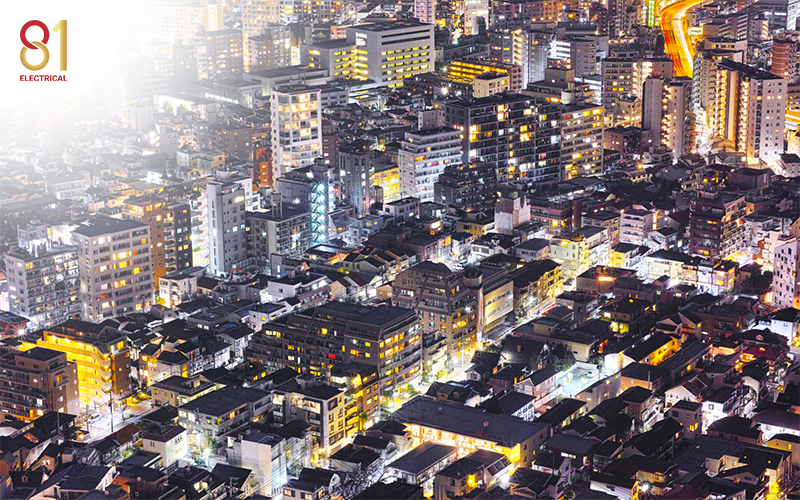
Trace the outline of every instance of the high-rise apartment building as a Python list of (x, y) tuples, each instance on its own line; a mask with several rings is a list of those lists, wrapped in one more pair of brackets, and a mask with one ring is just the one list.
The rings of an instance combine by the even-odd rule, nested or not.
[(744, 51), (736, 49), (708, 49), (698, 50), (694, 60), (693, 69), (693, 100), (696, 113), (703, 123), (707, 124), (710, 128), (714, 129), (714, 116), (712, 110), (716, 95), (717, 69), (719, 63), (726, 60), (742, 62), (744, 57)]
[(392, 293), (393, 301), (395, 305), (416, 311), (419, 316), (423, 334), (433, 332), (445, 334), (447, 338), (447, 351), (450, 356), (477, 342), (478, 332), (482, 330), (482, 299), (479, 295), (479, 290), (474, 287), (480, 283), (481, 272), (473, 268), (465, 272), (454, 272), (444, 264), (426, 261), (399, 273), (395, 279)]
[[(272, 57), (273, 49), (278, 49), (284, 47), (273, 47), (267, 40), (271, 42), (274, 40), (272, 35), (276, 33), (283, 33), (284, 29), (273, 31), (270, 25), (277, 26), (280, 19), (280, 8), (279, 0), (245, 0), (240, 2), (241, 10), (245, 65), (250, 71), (263, 68), (282, 65), (253, 66), (253, 60), (254, 46), (251, 42), (258, 37), (264, 37), (260, 46), (255, 44), (256, 61), (265, 61), (267, 57)], [(259, 48), (268, 53), (259, 58)], [(280, 26), (287, 31), (288, 27)], [(285, 49), (288, 53), (288, 42)]]
[(10, 249), (5, 256), (5, 266), (8, 284), (9, 310), (28, 319), (31, 330), (49, 327), (80, 315), (82, 311), (79, 293), (80, 289), (80, 278), (77, 247), (51, 243), (48, 229), (43, 226), (29, 226), (19, 229), (19, 245)]
[(422, 349), (420, 320), (414, 310), (391, 306), (370, 306), (340, 302), (330, 302), (318, 307), (286, 316), (280, 321), (264, 324), (262, 332), (254, 336), (248, 351), (248, 358), (271, 367), (290, 367), (301, 373), (324, 374), (335, 365), (344, 362), (357, 362), (377, 367), (382, 389), (388, 389), (404, 385), (419, 376), (422, 364)]
[(693, 201), (690, 211), (690, 239), (689, 254), (715, 259), (729, 259), (737, 252), (745, 248), (745, 231), (744, 218), (746, 214), (746, 207), (745, 196), (742, 194), (699, 191), (697, 199)]
[(591, 38), (587, 38), (567, 36), (556, 40), (551, 47), (551, 57), (567, 61), (569, 68), (575, 70), (575, 77), (580, 78), (586, 75), (597, 73), (597, 40)]
[(291, 29), (287, 26), (276, 24), (269, 24), (257, 34), (247, 36), (245, 43), (245, 58), (247, 69), (252, 72), (268, 68), (289, 66), (291, 62)]
[(692, 79), (685, 77), (675, 77), (665, 88), (662, 102), (663, 116), (661, 130), (661, 143), (672, 151), (673, 161), (677, 162), (679, 158), (694, 151), (695, 135), (695, 120), (692, 103)]
[[(248, 212), (247, 216), (249, 232), (250, 255), (258, 266), (263, 268), (267, 267), (273, 254), (291, 257), (298, 257), (313, 245), (312, 222), (312, 213), (294, 208), (290, 204), (275, 203), (271, 212), (263, 210)], [(313, 227), (318, 229), (319, 225)]]
[(129, 18), (140, 24), (145, 41), (156, 40), (165, 41), (169, 43), (186, 43), (203, 32), (220, 30), (224, 29), (223, 20), (224, 2), (217, 0), (133, 0), (128, 4), (131, 10)]
[(321, 92), (319, 88), (314, 88), (304, 85), (285, 85), (270, 91), (271, 113), (271, 135), (273, 159), (273, 182), (285, 173), (294, 169), (312, 165), (315, 158), (322, 156), (322, 125), (320, 104)]
[(576, 177), (602, 175), (603, 171), (603, 109), (602, 105), (577, 103), (563, 106), (561, 112), (561, 146), (562, 180), (569, 180)]
[(131, 366), (130, 353), (125, 336), (115, 328), (116, 322), (93, 323), (76, 320), (69, 320), (63, 324), (41, 331), (41, 338), (23, 342), (24, 348), (41, 347), (66, 354), (67, 361), (76, 363), (80, 398), (82, 403), (95, 402), (108, 404), (112, 398), (117, 402), (131, 395)]
[(637, 61), (632, 59), (608, 58), (601, 61), (601, 71), (603, 87), (603, 92), (602, 99), (605, 117), (607, 124), (614, 125), (624, 121), (623, 117), (615, 116), (615, 107), (620, 99), (633, 96), (635, 95), (638, 76)]
[(796, 32), (782, 32), (776, 34), (772, 41), (772, 63), (771, 72), (776, 75), (787, 80), (791, 84), (797, 83), (800, 78), (800, 35)]
[(445, 108), (445, 121), (447, 126), (457, 129), (463, 133), (461, 163), (482, 162), (494, 164), (497, 170), (498, 182), (503, 183), (523, 178), (528, 182), (557, 182), (561, 180), (561, 106), (539, 99), (517, 94), (497, 94), (486, 98), (447, 102)]
[(464, 34), (469, 35), (475, 35), (479, 34), (479, 18), (483, 19), (484, 25), (488, 24), (489, 20), (489, 0), (464, 0)]
[(126, 313), (145, 310), (154, 303), (154, 283), (150, 245), (150, 226), (133, 220), (123, 220), (106, 217), (101, 217), (86, 225), (73, 230), (73, 239), (78, 247), (78, 264), (80, 275), (80, 296), (83, 307), (83, 319), (98, 323), (106, 319), (113, 318)]
[(408, 195), (412, 195), (419, 198), (421, 202), (434, 201), (434, 185), (447, 166), (462, 163), (462, 131), (448, 127), (439, 127), (411, 132), (406, 132), (398, 153), (399, 159), (401, 190)]
[(189, 205), (185, 203), (168, 201), (159, 196), (129, 197), (123, 204), (123, 217), (147, 224), (150, 228), (150, 241), (153, 276), (156, 282), (166, 274), (192, 267), (191, 216)]
[(521, 31), (522, 42), (522, 48), (521, 63), (523, 75), (522, 81), (524, 82), (523, 87), (527, 86), (528, 83), (541, 81), (545, 79), (545, 72), (548, 66), (548, 61), (550, 54), (550, 48), (551, 44), (555, 39), (555, 34), (549, 30), (543, 29), (526, 29)]
[(466, 211), (484, 211), (489, 213), (493, 210), (497, 196), (497, 172), (495, 166), (487, 163), (447, 165), (434, 185), (434, 202), (456, 207)]
[(777, 162), (783, 150), (787, 93), (787, 84), (785, 79), (749, 66), (731, 61), (721, 61), (717, 67), (715, 96), (712, 108), (715, 128), (711, 132), (716, 136), (732, 141), (737, 151), (745, 153), (748, 163), (757, 163), (761, 161), (770, 164)]
[(434, 24), (436, 19), (435, 16), (436, 0), (414, 0), (414, 12), (416, 19), (425, 24)]
[(279, 4), (280, 23), (285, 25), (293, 23), (326, 23), (337, 21), (341, 14), (342, 4), (342, 0), (316, 0), (312, 2), (305, 0), (278, 0)]
[(359, 62), (356, 68), (355, 78), (364, 80), (371, 79), (377, 83), (394, 87), (402, 85), (403, 80), (418, 74), (433, 72), (435, 59), (434, 25), (404, 20), (403, 21), (383, 22), (353, 26), (347, 29), (347, 42), (356, 44), (356, 52)]
[(674, 162), (684, 155), (693, 152), (695, 136), (695, 124), (692, 85), (692, 80), (686, 77), (664, 78), (657, 75), (652, 75), (644, 81), (642, 100), (642, 129), (649, 131), (654, 145), (662, 144), (671, 150)]
[(244, 264), (248, 257), (248, 241), (246, 227), (246, 212), (248, 208), (248, 201), (252, 193), (252, 181), (248, 178), (238, 180), (216, 181), (207, 184), (205, 206), (209, 244), (209, 272), (215, 275), (225, 274), (231, 269)]
[(194, 43), (196, 50), (198, 79), (212, 79), (241, 74), (244, 70), (244, 44), (242, 31), (237, 29), (225, 29), (200, 33)]
[(4, 353), (0, 358), (0, 372), (3, 382), (0, 386), (0, 413), (20, 418), (26, 421), (31, 421), (51, 411), (79, 415), (81, 411), (77, 368), (75, 363), (69, 362), (65, 353), (39, 347), (35, 347), (26, 351)]
[(662, 138), (662, 118), (664, 114), (663, 103), (664, 96), (667, 79), (658, 75), (652, 75), (644, 81), (642, 97), (642, 118), (641, 127), (643, 131), (648, 131), (655, 145), (661, 144)]
[(774, 270), (772, 289), (773, 293), (772, 306), (779, 308), (797, 307), (800, 303), (800, 240), (794, 238), (776, 247), (774, 252), (775, 258), (773, 266)]
[(351, 206), (355, 208), (356, 214), (360, 217), (369, 213), (371, 203), (370, 190), (372, 151), (370, 142), (365, 140), (359, 140), (339, 146), (338, 156), (339, 164), (339, 181), (343, 190), (342, 199)]

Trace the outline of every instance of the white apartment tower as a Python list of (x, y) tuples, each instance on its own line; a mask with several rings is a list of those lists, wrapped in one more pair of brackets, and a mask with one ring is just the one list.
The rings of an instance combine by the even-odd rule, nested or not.
[(739, 152), (745, 153), (748, 163), (753, 164), (762, 161), (770, 165), (778, 161), (783, 149), (787, 92), (787, 81), (780, 77), (746, 65), (727, 60), (719, 63), (716, 76), (715, 96), (712, 110), (715, 128), (711, 132), (716, 136), (732, 141)]
[(246, 213), (249, 207), (248, 202), (252, 196), (252, 184), (248, 178), (224, 181), (215, 181), (207, 184), (205, 206), (209, 244), (209, 271), (215, 275), (225, 274), (229, 269), (238, 267), (248, 259), (248, 239), (246, 227)]
[(774, 274), (773, 279), (773, 298), (772, 305), (777, 308), (800, 307), (800, 276), (798, 272), (800, 268), (800, 241), (795, 238), (775, 248)]
[(692, 79), (685, 77), (676, 77), (665, 87), (662, 101), (663, 116), (661, 126), (661, 142), (672, 151), (673, 161), (677, 162), (680, 157), (693, 152), (694, 146), (694, 139), (695, 121), (692, 102)]
[(283, 174), (294, 169), (312, 165), (315, 158), (322, 156), (322, 125), (320, 104), (321, 92), (319, 88), (315, 89), (305, 85), (285, 85), (272, 90), (270, 94), (271, 110), (271, 139), (273, 158), (273, 179), (277, 180)]
[(384, 22), (354, 26), (347, 29), (347, 42), (356, 45), (356, 55), (359, 61), (356, 67), (355, 78), (363, 80), (371, 79), (377, 83), (393, 87), (402, 85), (403, 79), (419, 74), (433, 72), (435, 57), (434, 25), (405, 20), (400, 21)]
[(401, 142), (401, 147), (399, 151), (399, 163), (401, 192), (402, 196), (413, 196), (419, 198), (421, 202), (434, 201), (434, 185), (438, 180), (440, 175), (448, 165), (458, 164), (462, 162), (462, 133), (458, 130), (446, 126), (405, 133), (405, 140)]
[(433, 24), (435, 21), (435, 10), (436, 0), (415, 0), (414, 4), (415, 10), (415, 16), (421, 23), (428, 24)]
[(128, 313), (145, 310), (154, 303), (154, 283), (150, 245), (150, 226), (133, 220), (102, 217), (73, 231), (73, 240), (78, 248), (78, 263), (80, 278), (80, 296), (83, 307), (83, 320), (96, 323)]

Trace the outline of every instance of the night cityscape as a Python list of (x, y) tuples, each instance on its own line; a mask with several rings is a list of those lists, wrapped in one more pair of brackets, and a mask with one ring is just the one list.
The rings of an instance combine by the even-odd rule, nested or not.
[(13, 26), (10, 79), (0, 110), (0, 500), (480, 500), (507, 499), (607, 500), (800, 500), (800, 0), (114, 0), (99, 3), (60, 21), (46, 9), (21, 13), (27, 23)]

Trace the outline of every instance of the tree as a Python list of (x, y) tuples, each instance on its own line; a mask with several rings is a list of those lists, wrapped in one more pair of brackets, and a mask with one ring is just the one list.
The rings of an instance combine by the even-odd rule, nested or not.
[(553, 348), (549, 357), (548, 358), (548, 364), (553, 365), (560, 371), (565, 371), (575, 364), (576, 360), (572, 352), (563, 345), (559, 344)]

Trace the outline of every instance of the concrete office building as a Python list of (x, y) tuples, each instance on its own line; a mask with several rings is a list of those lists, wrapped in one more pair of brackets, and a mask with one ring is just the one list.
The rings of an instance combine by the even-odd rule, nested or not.
[(337, 39), (328, 41), (320, 41), (309, 44), (300, 44), (300, 63), (314, 69), (319, 68), (328, 70), (330, 78), (349, 78), (354, 77), (360, 69), (360, 62), (356, 54), (356, 44), (345, 39)]
[(403, 80), (418, 74), (433, 72), (435, 59), (434, 25), (402, 20), (404, 21), (384, 22), (354, 26), (347, 29), (347, 42), (356, 44), (356, 54), (359, 60), (355, 77), (364, 80), (370, 79), (377, 83), (393, 87), (402, 85)]
[(130, 312), (145, 310), (154, 303), (154, 283), (150, 245), (150, 229), (148, 225), (132, 220), (123, 220), (106, 217), (101, 217), (86, 225), (73, 230), (73, 239), (78, 247), (79, 268), (81, 285), (80, 296), (83, 307), (82, 317), (87, 321), (98, 322)]

